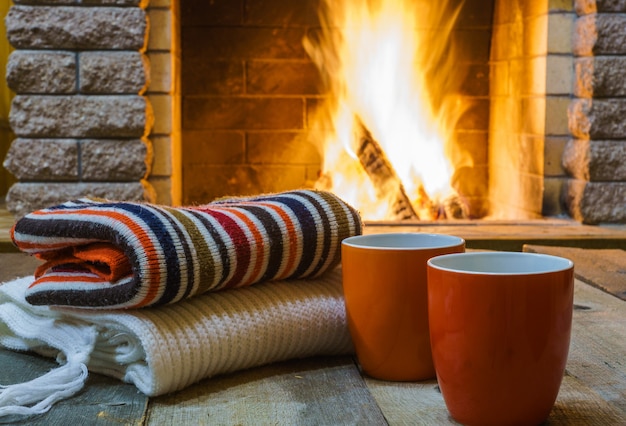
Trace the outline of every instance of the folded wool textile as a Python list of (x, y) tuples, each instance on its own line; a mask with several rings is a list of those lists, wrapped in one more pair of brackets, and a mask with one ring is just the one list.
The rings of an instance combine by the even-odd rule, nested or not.
[(204, 292), (244, 286), (268, 280), (312, 278), (319, 276), (340, 262), (340, 243), (344, 238), (362, 233), (362, 225), (358, 212), (332, 193), (312, 190), (298, 190), (252, 197), (224, 199), (202, 206), (177, 208), (129, 202), (106, 202), (84, 199), (33, 212), (16, 222), (11, 231), (13, 242), (22, 251), (36, 256), (46, 262), (34, 272), (36, 279), (26, 293), (26, 301), (37, 305), (60, 305), (80, 307), (131, 308), (169, 304)]
[(341, 269), (337, 269), (314, 280), (294, 280), (267, 283), (221, 292), (211, 292), (173, 304), (149, 309), (105, 310), (82, 309), (31, 305), (24, 298), (33, 277), (22, 278), (0, 285), (0, 345), (15, 350), (31, 350), (60, 359), (61, 366), (31, 381), (0, 388), (0, 416), (37, 414), (48, 410), (56, 401), (69, 397), (81, 389), (87, 377), (87, 369), (131, 383), (148, 396), (159, 395), (179, 390), (208, 377), (277, 361), (319, 355), (349, 354), (353, 351), (347, 327), (341, 284)]

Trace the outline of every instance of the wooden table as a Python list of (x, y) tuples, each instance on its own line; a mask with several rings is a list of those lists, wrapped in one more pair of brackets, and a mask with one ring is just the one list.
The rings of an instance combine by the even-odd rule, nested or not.
[[(28, 420), (23, 424), (40, 425), (205, 425), (278, 425), (340, 425), (344, 424), (375, 425), (435, 425), (456, 424), (449, 416), (435, 381), (401, 383), (381, 381), (363, 377), (351, 356), (296, 360), (248, 370), (207, 380), (174, 394), (148, 399), (134, 387), (100, 375), (92, 374), (83, 390), (77, 395), (54, 406), (50, 412)], [(578, 275), (575, 286), (575, 306), (571, 347), (565, 376), (558, 397), (547, 424), (592, 425), (609, 425), (626, 424), (626, 301), (598, 288), (603, 283), (586, 284), (584, 276)], [(23, 381), (42, 374), (56, 365), (53, 361), (34, 355), (0, 350), (0, 384), (6, 384)], [(32, 259), (18, 253), (2, 253), (0, 257), (0, 282), (32, 273), (35, 263)], [(581, 250), (573, 255), (586, 259), (604, 259), (603, 250)], [(615, 277), (624, 279), (625, 262), (614, 271)]]

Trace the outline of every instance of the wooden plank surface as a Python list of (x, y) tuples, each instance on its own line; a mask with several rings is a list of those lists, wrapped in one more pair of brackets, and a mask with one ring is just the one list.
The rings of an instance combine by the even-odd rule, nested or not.
[(0, 253), (7, 252), (18, 252), (17, 248), (12, 244), (10, 237), (9, 231), (15, 221), (13, 217), (6, 209), (3, 203), (0, 203)]
[(0, 253), (0, 283), (24, 276), (33, 275), (34, 272), (37, 266), (41, 264), (42, 262), (31, 256), (21, 253)]
[(626, 249), (626, 225), (602, 226), (595, 226), (583, 225), (571, 220), (547, 218), (524, 222), (516, 221), (492, 221), (488, 220), (474, 221), (461, 220), (457, 221), (442, 221), (409, 223), (405, 222), (386, 223), (378, 222), (366, 222), (363, 232), (369, 234), (395, 232), (408, 232), (437, 233), (460, 236), (466, 240), (466, 246), (470, 248), (507, 251), (522, 251), (524, 244), (571, 247), (592, 248), (611, 248)]
[[(147, 409), (148, 398), (137, 390), (135, 386), (121, 383), (117, 380), (91, 373), (83, 390), (72, 397), (57, 403), (46, 413), (28, 418), (10, 419), (10, 424), (20, 424), (38, 426), (67, 426), (72, 424), (79, 425), (118, 426), (122, 424), (140, 424)], [(12, 352), (0, 348), (0, 384), (4, 385), (26, 381), (37, 377), (58, 366), (55, 361), (33, 354)]]
[(234, 425), (384, 425), (385, 420), (376, 402), (368, 390), (351, 357), (331, 357), (289, 361), (244, 371), (222, 377), (206, 380), (177, 393), (151, 399), (147, 425), (177, 424)]
[(618, 249), (585, 249), (566, 247), (553, 247), (530, 245), (525, 245), (523, 251), (542, 253), (569, 258), (575, 265), (575, 274), (577, 278), (587, 283), (603, 290), (626, 301), (626, 251)]
[(572, 333), (572, 340), (567, 369), (570, 374), (594, 390), (604, 399), (620, 411), (623, 420), (626, 425), (626, 303), (622, 300), (577, 280), (577, 284), (575, 288), (575, 301), (576, 305)]

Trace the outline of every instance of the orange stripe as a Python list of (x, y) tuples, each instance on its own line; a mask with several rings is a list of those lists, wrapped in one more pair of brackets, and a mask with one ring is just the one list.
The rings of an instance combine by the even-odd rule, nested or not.
[[(102, 283), (106, 281), (97, 276), (83, 275), (73, 275), (71, 274), (67, 276), (62, 276), (64, 283), (71, 282), (77, 282)], [(60, 276), (51, 275), (53, 276), (44, 276), (35, 280), (28, 288), (32, 288), (39, 284), (43, 283), (52, 282), (58, 283)]]
[[(89, 216), (100, 216), (114, 219), (126, 225), (139, 240), (145, 253), (150, 253), (156, 251), (145, 229), (132, 220), (126, 215), (120, 213), (107, 211), (103, 212), (85, 209), (79, 210), (72, 210), (71, 214), (75, 214)], [(147, 305), (151, 303), (157, 295), (161, 282), (160, 272), (158, 268), (147, 268), (150, 272), (150, 279), (145, 297), (140, 301), (132, 305), (134, 307), (139, 307)], [(39, 211), (31, 214), (46, 216), (51, 215), (67, 215), (69, 212), (62, 210), (56, 210), (47, 212)], [(144, 280), (141, 281), (143, 285)]]

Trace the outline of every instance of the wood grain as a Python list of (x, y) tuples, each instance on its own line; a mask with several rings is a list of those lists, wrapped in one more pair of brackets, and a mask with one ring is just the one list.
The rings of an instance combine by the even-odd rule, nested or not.
[(0, 253), (0, 283), (8, 281), (17, 278), (29, 275), (33, 275), (36, 267), (41, 264), (41, 261), (33, 257), (23, 253)]
[(575, 265), (575, 273), (576, 277), (584, 282), (594, 286), (626, 301), (626, 251), (617, 249), (598, 249), (594, 250), (568, 247), (552, 247), (529, 245), (525, 245), (523, 251), (541, 253), (565, 257), (571, 259)]
[(569, 359), (567, 370), (572, 376), (578, 379), (596, 392), (620, 412), (626, 425), (626, 302), (577, 280), (575, 290), (575, 308)]
[(341, 425), (345, 424), (374, 425), (386, 424), (383, 415), (369, 392), (352, 359), (348, 357), (333, 357), (298, 360), (270, 365), (204, 381), (177, 393), (152, 399), (147, 425), (173, 424), (224, 425)]
[(411, 223), (407, 221), (391, 223), (371, 222), (365, 222), (364, 233), (369, 234), (397, 232), (416, 232), (455, 235), (465, 239), (467, 248), (483, 249), (505, 251), (522, 251), (524, 244), (570, 247), (613, 249), (626, 249), (626, 226), (617, 226), (609, 227), (582, 225), (570, 220), (552, 219), (542, 219), (525, 222), (521, 221), (479, 221), (457, 220)]

